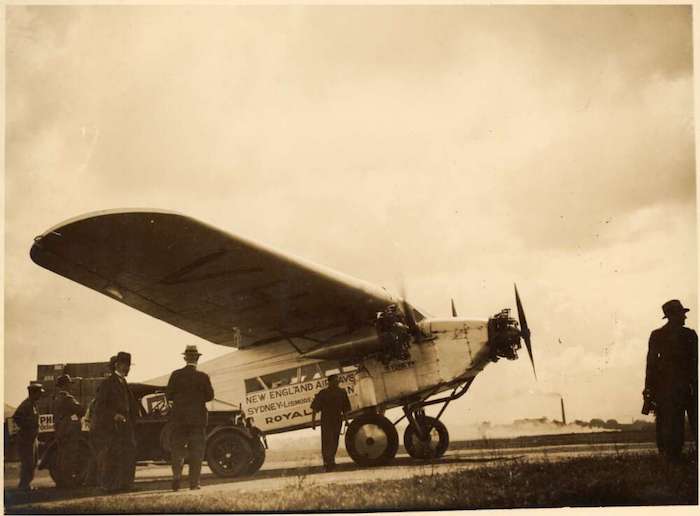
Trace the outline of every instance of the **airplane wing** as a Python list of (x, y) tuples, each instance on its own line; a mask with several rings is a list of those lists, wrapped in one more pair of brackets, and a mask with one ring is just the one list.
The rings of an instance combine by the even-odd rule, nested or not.
[(304, 343), (306, 349), (345, 340), (359, 331), (369, 331), (377, 313), (395, 300), (384, 290), (373, 285), (284, 254), (179, 214), (152, 210), (132, 210), (89, 214), (63, 223), (36, 238), (29, 254), (35, 263), (145, 313), (216, 344), (244, 348), (285, 340)]

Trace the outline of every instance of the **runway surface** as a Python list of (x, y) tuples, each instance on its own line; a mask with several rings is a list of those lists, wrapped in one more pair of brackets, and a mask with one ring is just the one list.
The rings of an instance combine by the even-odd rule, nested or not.
[[(388, 480), (408, 478), (419, 475), (433, 475), (468, 469), (501, 466), (510, 461), (553, 461), (580, 456), (635, 454), (656, 452), (653, 443), (631, 443), (627, 444), (570, 445), (523, 448), (463, 450), (449, 450), (444, 457), (430, 461), (417, 461), (405, 455), (398, 455), (391, 465), (375, 468), (361, 468), (346, 457), (339, 457), (337, 469), (327, 474), (320, 465), (317, 456), (302, 460), (269, 460), (258, 473), (251, 477), (236, 479), (221, 479), (208, 472), (207, 467), (203, 468), (201, 493), (226, 491), (232, 494), (280, 489), (287, 486), (339, 484), (345, 485), (373, 480)], [(15, 488), (17, 482), (18, 464), (5, 464), (5, 499), (6, 511), (10, 512), (38, 504), (37, 508), (44, 507), (60, 507), (62, 501), (104, 496), (94, 488), (83, 488), (70, 490), (56, 489), (46, 470), (38, 472), (33, 484), (37, 489), (29, 493), (18, 492)], [(168, 465), (149, 464), (138, 467), (134, 491), (109, 496), (130, 497), (145, 497), (167, 493), (176, 496), (189, 492), (187, 488), (176, 493), (170, 491), (170, 469)]]

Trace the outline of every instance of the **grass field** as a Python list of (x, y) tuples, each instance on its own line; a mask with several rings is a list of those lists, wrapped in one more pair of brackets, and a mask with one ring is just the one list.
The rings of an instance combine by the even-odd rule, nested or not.
[(680, 465), (666, 465), (654, 454), (635, 455), (626, 454), (618, 456), (573, 458), (557, 461), (517, 461), (495, 466), (436, 475), (428, 469), (426, 474), (402, 480), (371, 481), (347, 485), (314, 485), (313, 477), (299, 476), (292, 487), (241, 494), (231, 489), (207, 489), (193, 493), (152, 493), (129, 497), (94, 497), (6, 509), (7, 513), (145, 513), (249, 512), (337, 510), (352, 511), (411, 509), (458, 509), (587, 506), (671, 505), (698, 504), (697, 483), (697, 464), (688, 460)]

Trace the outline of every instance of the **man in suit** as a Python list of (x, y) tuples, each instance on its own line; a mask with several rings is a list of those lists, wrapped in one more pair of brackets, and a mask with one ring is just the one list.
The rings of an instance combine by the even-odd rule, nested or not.
[(685, 416), (687, 412), (694, 440), (697, 446), (698, 337), (695, 331), (684, 326), (688, 309), (683, 307), (679, 300), (670, 300), (662, 306), (664, 317), (669, 320), (664, 326), (652, 332), (649, 339), (644, 396), (645, 406), (653, 406), (656, 414), (657, 445), (661, 454), (671, 462), (679, 462), (684, 440), (684, 432)]
[(312, 429), (315, 429), (317, 412), (321, 411), (321, 429), (322, 453), (325, 471), (332, 471), (335, 467), (335, 457), (343, 421), (346, 420), (347, 414), (351, 409), (349, 399), (345, 390), (339, 386), (339, 380), (337, 375), (330, 375), (328, 379), (328, 387), (318, 392), (311, 403), (312, 413)]
[(86, 479), (77, 477), (82, 474), (80, 466), (80, 456), (81, 418), (86, 411), (68, 390), (73, 381), (69, 374), (63, 374), (57, 378), (55, 385), (56, 389), (53, 401), (53, 417), (55, 437), (58, 446), (57, 453), (57, 462), (58, 470), (64, 481), (71, 485), (75, 483), (81, 483)]
[[(102, 471), (98, 462), (104, 441), (101, 437), (97, 427), (97, 416), (95, 408), (96, 404), (96, 399), (99, 394), (100, 383), (95, 398), (93, 398), (86, 409), (86, 413), (84, 418), (89, 428), (89, 440), (92, 452), (86, 480), (86, 485), (95, 485), (100, 486), (102, 485), (100, 476)], [(110, 374), (114, 374), (115, 370), (117, 356), (110, 356), (109, 365)]]
[(27, 491), (33, 489), (30, 482), (33, 480), (36, 463), (37, 445), (37, 439), (39, 427), (39, 419), (36, 403), (45, 391), (40, 383), (31, 383), (28, 387), (28, 397), (19, 406), (14, 413), (13, 418), (19, 429), (17, 436), (17, 443), (20, 462), (20, 478), (18, 488)]
[(214, 398), (214, 393), (209, 376), (205, 373), (197, 370), (197, 362), (201, 355), (195, 345), (188, 345), (183, 353), (186, 366), (173, 372), (170, 377), (166, 392), (167, 397), (173, 403), (168, 423), (172, 426), (171, 442), (172, 466), (173, 475), (172, 488), (175, 491), (179, 490), (183, 465), (186, 452), (188, 457), (189, 471), (189, 485), (192, 490), (200, 489), (200, 472), (205, 449), (205, 432), (208, 416), (206, 403)]
[(108, 492), (127, 490), (132, 487), (135, 474), (136, 444), (134, 426), (139, 414), (138, 405), (127, 384), (126, 378), (131, 368), (131, 354), (119, 351), (116, 358), (114, 372), (101, 383), (95, 401), (95, 428), (98, 452), (98, 474), (102, 489)]

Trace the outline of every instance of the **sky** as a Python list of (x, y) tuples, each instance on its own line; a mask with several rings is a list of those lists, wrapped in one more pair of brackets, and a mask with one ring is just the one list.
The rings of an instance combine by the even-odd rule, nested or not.
[(38, 364), (102, 361), (122, 349), (133, 352), (132, 380), (147, 380), (180, 367), (183, 347), (196, 343), (206, 360), (229, 352), (34, 265), (28, 257), (33, 238), (59, 222), (90, 211), (134, 207), (176, 211), (399, 293), (402, 284), (410, 301), (433, 316), (448, 316), (452, 297), (460, 315), (486, 319), (506, 307), (514, 308), (513, 283), (517, 283), (532, 332), (537, 382), (523, 349), (520, 361), (490, 364), (464, 396), (444, 416), (448, 425), (559, 415), (559, 395), (565, 398), (568, 419), (614, 418), (625, 422), (640, 417), (648, 334), (662, 324), (661, 303), (677, 297), (690, 309), (688, 326), (697, 325), (697, 255), (691, 11), (689, 6), (441, 6), (360, 6), (74, 7), (10, 6), (6, 8), (5, 402), (18, 405)]

